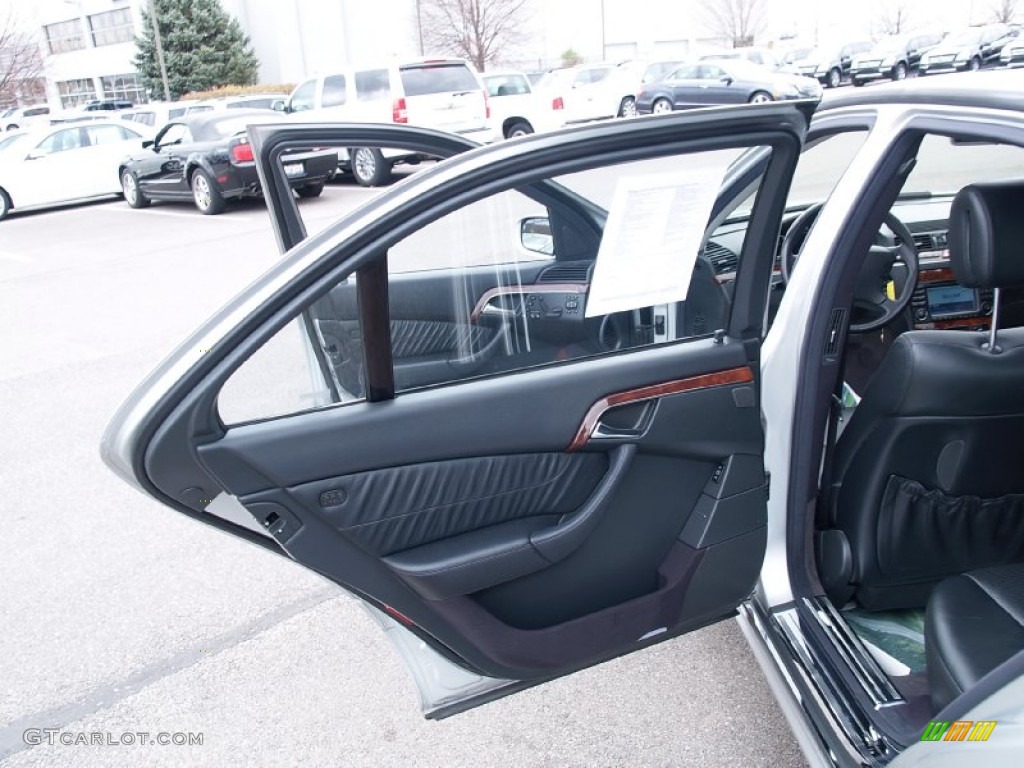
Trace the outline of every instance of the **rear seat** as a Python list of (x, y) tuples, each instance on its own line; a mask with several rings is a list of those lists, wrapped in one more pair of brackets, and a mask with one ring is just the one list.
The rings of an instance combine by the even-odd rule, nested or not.
[(1024, 651), (1024, 565), (1015, 564), (982, 569), (945, 579), (934, 589), (927, 606), (925, 633), (928, 676), (933, 706), (939, 711), (992, 670), (1019, 652)]

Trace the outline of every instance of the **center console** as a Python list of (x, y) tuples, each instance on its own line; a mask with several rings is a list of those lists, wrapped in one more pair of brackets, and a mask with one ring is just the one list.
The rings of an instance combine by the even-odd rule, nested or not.
[(924, 268), (919, 272), (919, 279), (910, 304), (915, 329), (922, 330), (960, 328), (974, 330), (989, 330), (993, 304), (993, 291), (989, 289), (977, 289), (964, 287), (956, 281), (951, 270), (946, 267)]

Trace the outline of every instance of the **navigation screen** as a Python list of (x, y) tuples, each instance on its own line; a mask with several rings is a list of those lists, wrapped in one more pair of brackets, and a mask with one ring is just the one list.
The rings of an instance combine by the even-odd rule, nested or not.
[(934, 318), (952, 315), (976, 313), (978, 309), (978, 298), (975, 290), (954, 284), (949, 285), (931, 286), (926, 289), (928, 312)]

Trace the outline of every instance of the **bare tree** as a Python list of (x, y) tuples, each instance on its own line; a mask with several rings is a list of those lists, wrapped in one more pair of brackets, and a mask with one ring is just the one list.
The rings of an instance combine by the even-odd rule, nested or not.
[(898, 0), (882, 0), (878, 7), (879, 9), (873, 25), (872, 33), (881, 36), (900, 34), (909, 31), (911, 24), (911, 3)]
[(992, 21), (1002, 23), (1010, 23), (1014, 21), (1017, 15), (1019, 0), (1000, 0), (991, 6), (992, 15)]
[(705, 21), (708, 31), (717, 37), (728, 39), (734, 47), (743, 47), (752, 45), (756, 37), (763, 32), (766, 24), (766, 0), (712, 0), (704, 6)]
[(446, 53), (460, 56), (469, 60), (482, 72), (488, 64), (506, 57), (524, 37), (524, 28), (530, 0), (420, 0), (418, 16), (420, 36), (428, 52)]
[(43, 62), (36, 39), (20, 24), (11, 9), (4, 18), (0, 18), (0, 103), (14, 103), (23, 99), (38, 99), (41, 95), (45, 96), (45, 89), (40, 88), (41, 79), (43, 74)]

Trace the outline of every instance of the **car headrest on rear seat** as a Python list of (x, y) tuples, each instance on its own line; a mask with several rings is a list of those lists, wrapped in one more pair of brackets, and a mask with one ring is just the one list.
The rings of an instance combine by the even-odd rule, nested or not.
[(948, 241), (953, 272), (958, 282), (968, 287), (993, 288), (1024, 285), (1024, 181), (971, 184), (961, 189), (952, 203)]

